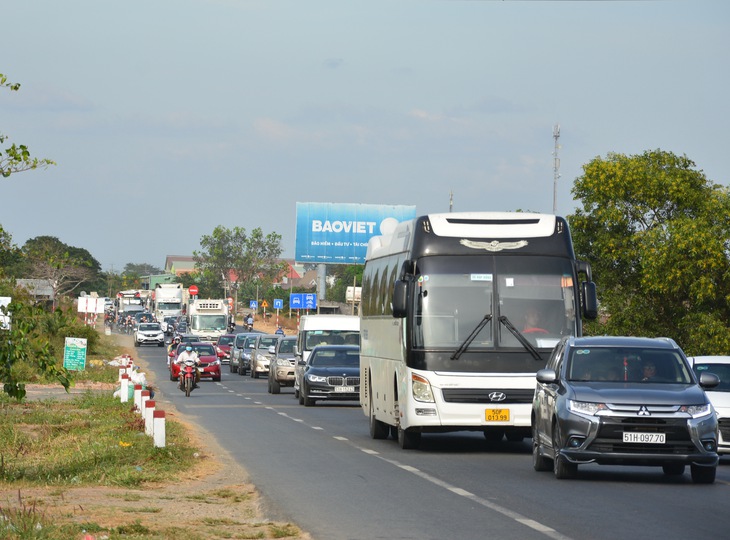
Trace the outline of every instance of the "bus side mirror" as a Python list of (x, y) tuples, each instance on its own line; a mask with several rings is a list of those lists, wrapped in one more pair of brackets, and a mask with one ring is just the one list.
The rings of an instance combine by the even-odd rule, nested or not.
[(396, 280), (394, 285), (392, 309), (394, 319), (395, 318), (404, 318), (407, 313), (408, 282), (404, 280)]
[(593, 320), (597, 318), (598, 314), (598, 305), (595, 282), (589, 281), (587, 282), (582, 282), (582, 286), (583, 314), (584, 318)]

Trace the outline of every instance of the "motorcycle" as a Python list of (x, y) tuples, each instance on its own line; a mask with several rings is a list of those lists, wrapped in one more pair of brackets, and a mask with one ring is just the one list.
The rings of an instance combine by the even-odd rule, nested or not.
[(197, 370), (197, 363), (193, 360), (186, 360), (181, 363), (180, 372), (181, 382), (180, 384), (181, 390), (185, 392), (186, 397), (189, 397), (196, 384)]

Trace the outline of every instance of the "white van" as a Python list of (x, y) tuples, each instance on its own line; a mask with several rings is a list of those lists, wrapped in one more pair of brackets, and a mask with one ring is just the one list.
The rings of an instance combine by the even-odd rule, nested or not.
[(306, 315), (301, 317), (295, 352), (296, 361), (295, 371), (294, 394), (298, 398), (302, 371), (311, 351), (317, 345), (326, 345), (347, 344), (360, 345), (360, 320), (359, 316), (341, 315)]

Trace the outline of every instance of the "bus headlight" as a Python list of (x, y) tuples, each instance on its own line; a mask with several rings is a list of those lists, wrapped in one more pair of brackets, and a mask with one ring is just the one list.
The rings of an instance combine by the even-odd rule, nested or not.
[(428, 402), (433, 403), (434, 399), (430, 384), (427, 379), (416, 374), (412, 374), (412, 394), (415, 400), (422, 402)]

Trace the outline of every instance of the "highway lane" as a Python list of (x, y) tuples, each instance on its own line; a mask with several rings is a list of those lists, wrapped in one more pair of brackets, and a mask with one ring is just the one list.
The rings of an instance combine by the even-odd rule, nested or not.
[(420, 451), (401, 451), (394, 440), (376, 441), (369, 438), (367, 419), (356, 404), (319, 404), (311, 409), (300, 406), (289, 388), (278, 395), (267, 394), (266, 381), (237, 376), (224, 369), (221, 383), (203, 382), (188, 400), (168, 380), (161, 348), (137, 349), (155, 371), (163, 402), (170, 399), (181, 412), (199, 420), (249, 472), (251, 479), (267, 500), (271, 519), (291, 519), (318, 539), (369, 538), (592, 538), (614, 540), (618, 537), (676, 539), (703, 536), (713, 538), (724, 536), (730, 525), (728, 514), (717, 510), (730, 500), (730, 466), (721, 466), (715, 486), (695, 486), (687, 474), (680, 478), (665, 477), (659, 469), (585, 466), (576, 481), (558, 481), (549, 473), (537, 473), (532, 469), (529, 442), (489, 445), (480, 434), (462, 433), (424, 436)]

